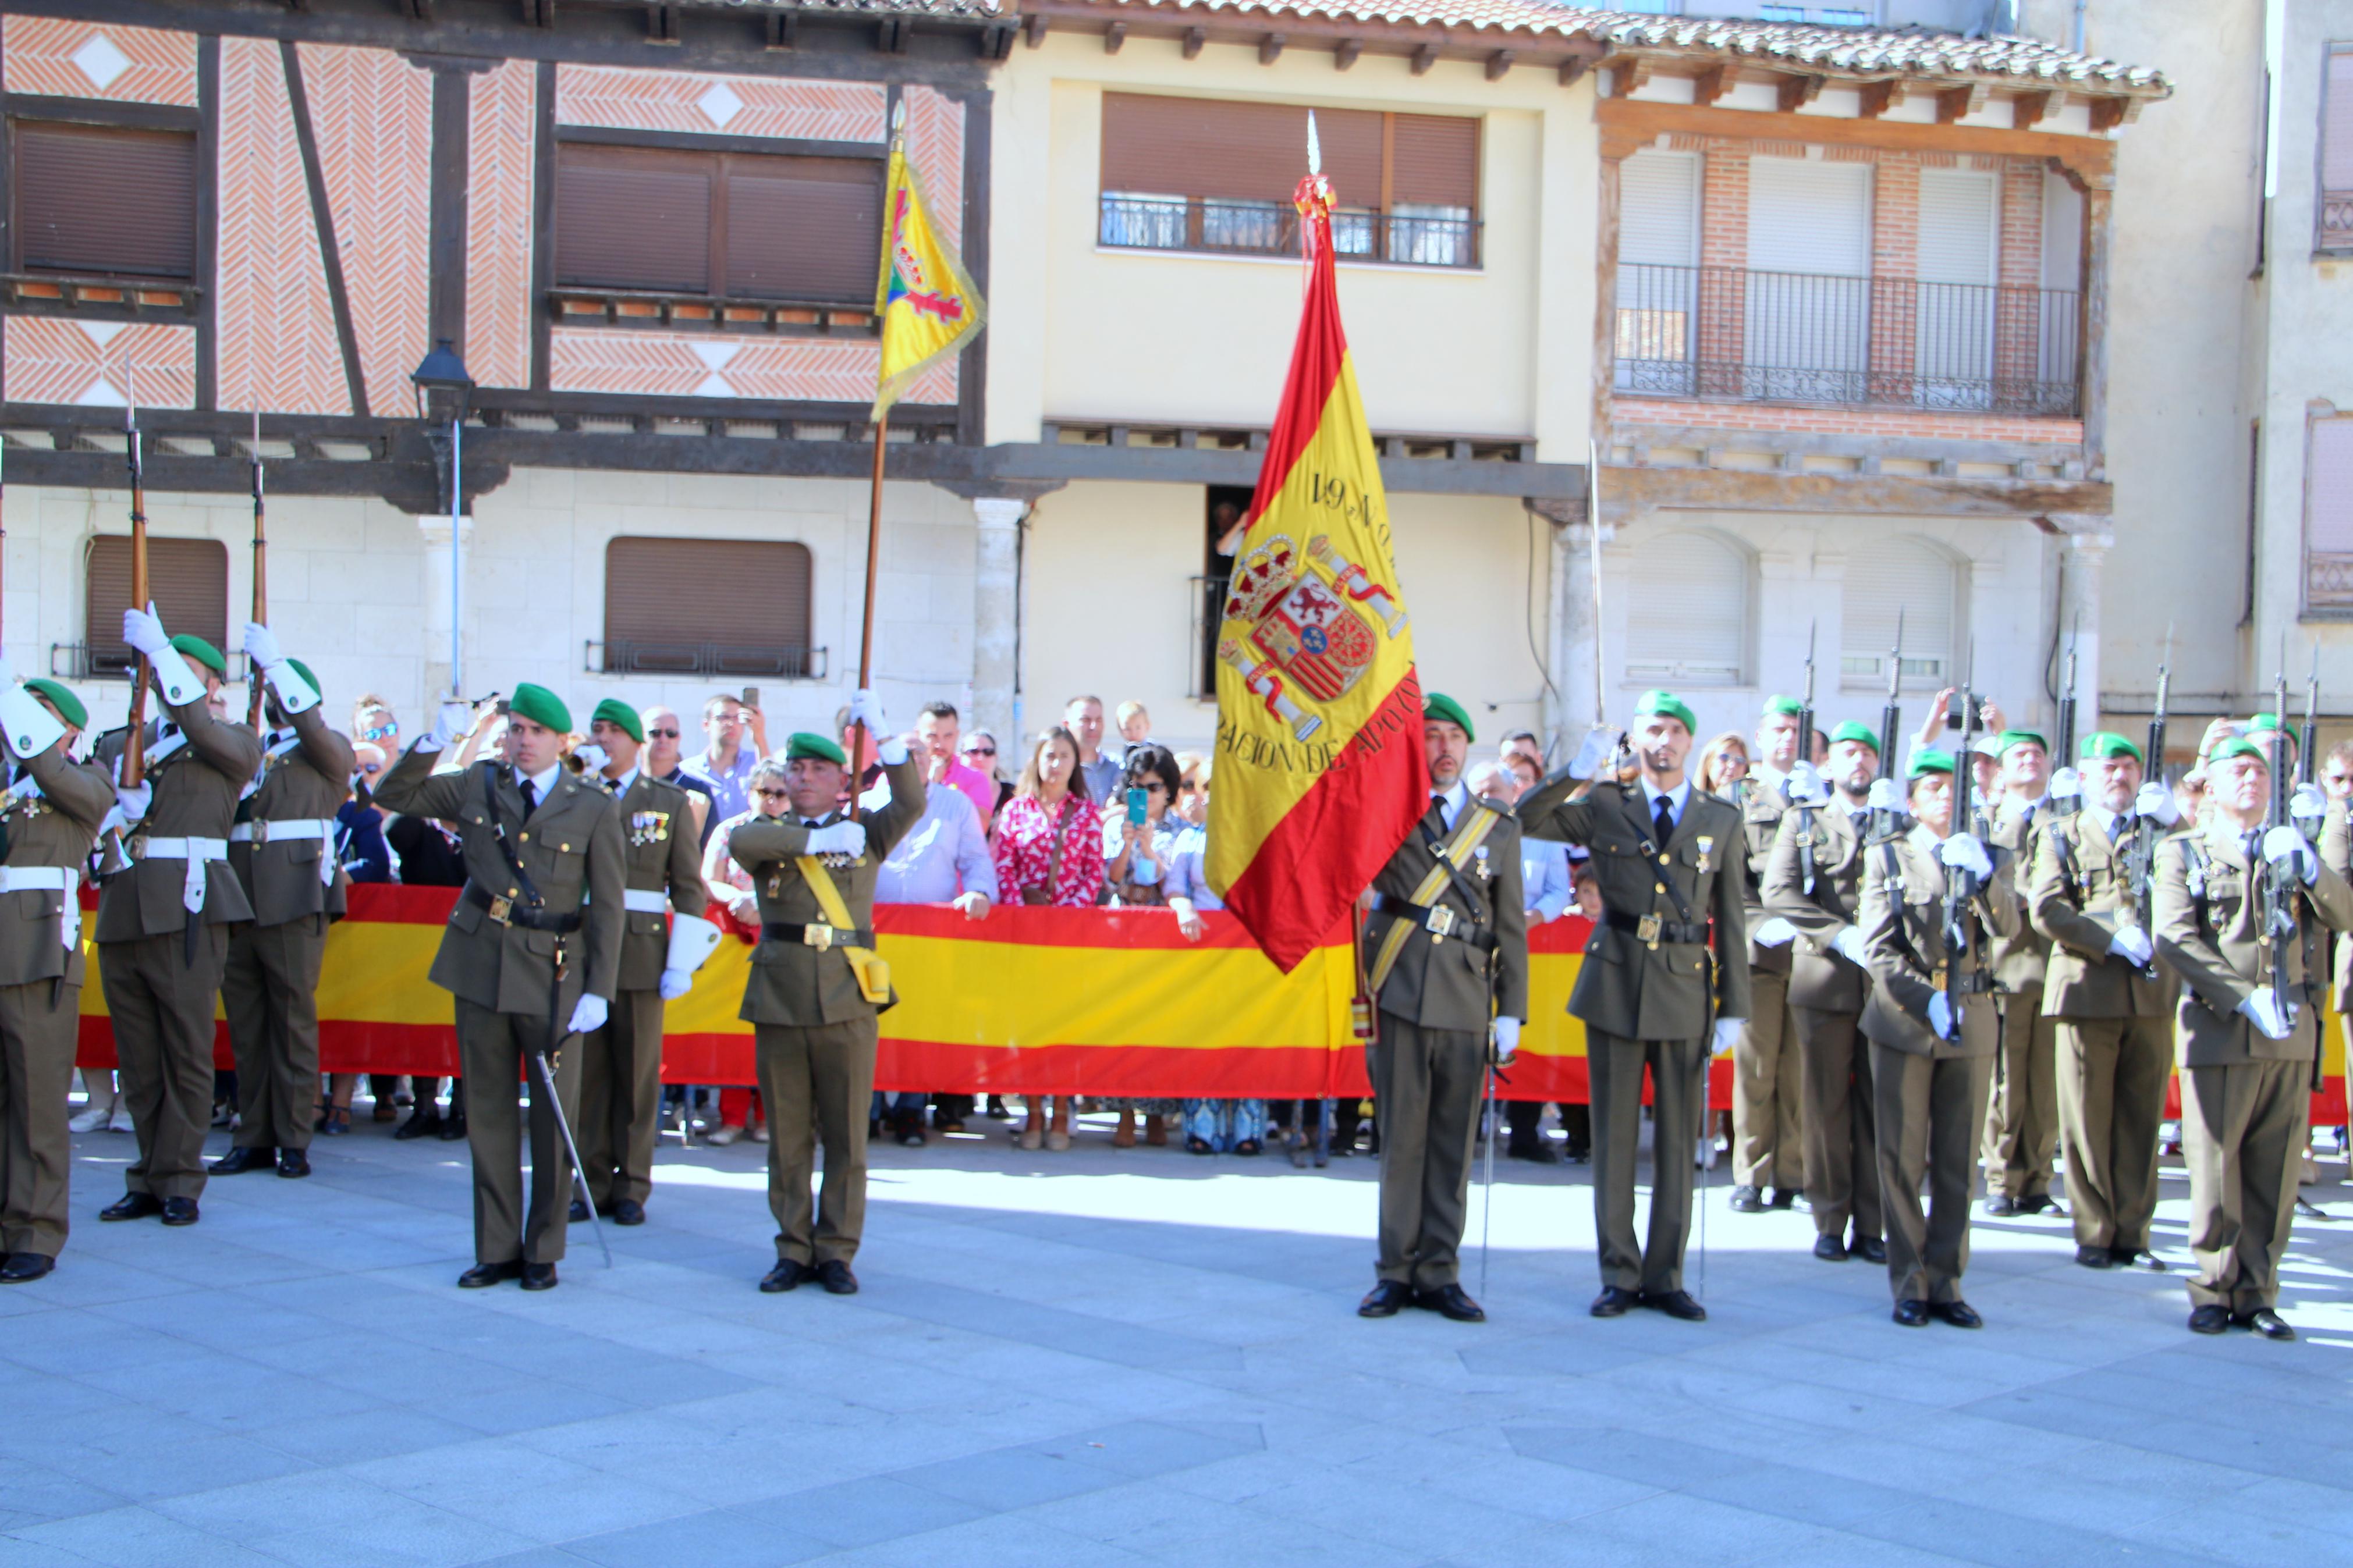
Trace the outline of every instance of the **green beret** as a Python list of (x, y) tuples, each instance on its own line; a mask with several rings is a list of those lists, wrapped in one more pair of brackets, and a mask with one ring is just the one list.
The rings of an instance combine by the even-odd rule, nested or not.
[(1475, 742), (1476, 736), (1471, 721), (1465, 710), (1454, 699), (1441, 693), (1430, 692), (1426, 695), (1423, 714), (1425, 721), (1441, 721), (1454, 723), (1463, 731), (1467, 742)]
[(2248, 731), (2281, 730), (2286, 728), (2280, 714), (2266, 712), (2254, 715), (2248, 722)]
[(600, 701), (592, 713), (592, 721), (604, 721), (617, 726), (638, 743), (642, 744), (645, 739), (642, 722), (637, 710), (618, 700), (609, 698)]
[(838, 743), (819, 734), (797, 731), (788, 738), (785, 754), (786, 762), (807, 759), (825, 760), (842, 766), (848, 766), (847, 755)]
[(2240, 756), (2253, 757), (2269, 766), (2270, 759), (2263, 747), (2242, 736), (2232, 736), (2216, 746), (2210, 755), (2210, 763), (2217, 763)]
[(1638, 702), (1636, 711), (1638, 716), (1654, 715), (1672, 718), (1680, 721), (1689, 732), (1695, 732), (1697, 726), (1693, 710), (1672, 692), (1660, 689), (1644, 691)]
[(2080, 757), (2084, 760), (2098, 760), (2129, 756), (2137, 763), (2145, 763), (2146, 760), (2141, 747), (2125, 736), (2112, 731), (2097, 731), (2085, 736), (2080, 744)]
[(1805, 705), (1799, 699), (1785, 695), (1776, 695), (1767, 699), (1761, 711), (1765, 715), (1800, 717), (1805, 710)]
[(217, 675), (226, 676), (227, 667), (224, 655), (210, 642), (190, 634), (180, 634), (170, 638), (170, 647), (182, 655), (208, 668)]
[(286, 661), (302, 679), (309, 686), (312, 691), (323, 697), (323, 688), (311, 668), (302, 661), (290, 656)]
[(2019, 745), (2030, 743), (2039, 746), (2047, 752), (2050, 748), (2046, 737), (2039, 731), (2026, 729), (2010, 729), (2000, 732), (1996, 741), (1996, 755), (2001, 754)]
[(35, 678), (25, 680), (25, 687), (37, 695), (47, 699), (65, 721), (77, 729), (87, 729), (88, 714), (84, 704), (67, 688), (56, 681), (46, 678)]
[(1829, 742), (1833, 744), (1847, 742), (1854, 742), (1868, 745), (1876, 755), (1880, 745), (1880, 737), (1870, 726), (1859, 721), (1850, 720), (1840, 724), (1829, 734)]
[(1936, 774), (1950, 775), (1955, 772), (1956, 763), (1953, 755), (1945, 750), (1935, 748), (1923, 748), (1914, 753), (1908, 764), (1907, 774), (1910, 779), (1916, 780), (1927, 775)]
[(548, 688), (526, 682), (518, 684), (511, 697), (509, 706), (512, 715), (532, 721), (559, 733), (569, 733), (572, 729), (572, 718), (568, 707)]

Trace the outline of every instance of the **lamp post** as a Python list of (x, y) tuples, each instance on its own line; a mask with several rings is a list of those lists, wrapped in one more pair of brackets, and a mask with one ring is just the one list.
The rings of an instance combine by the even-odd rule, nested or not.
[(476, 384), (449, 339), (439, 339), (411, 375), (419, 416), (435, 456), (438, 477), (447, 495), (450, 544), (450, 698), (462, 701), (462, 553), (459, 536), (463, 504), (462, 465), (462, 429), (470, 396)]

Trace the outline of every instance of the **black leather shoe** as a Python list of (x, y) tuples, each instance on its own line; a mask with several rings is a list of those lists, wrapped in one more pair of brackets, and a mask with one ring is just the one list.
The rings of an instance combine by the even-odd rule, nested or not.
[(0, 1283), (22, 1283), (38, 1279), (54, 1269), (54, 1259), (48, 1256), (28, 1252), (19, 1252), (7, 1256), (4, 1264), (0, 1262)]
[(167, 1226), (179, 1227), (195, 1225), (200, 1217), (198, 1202), (193, 1198), (174, 1196), (164, 1198), (162, 1205), (162, 1223)]
[(1514, 1137), (1507, 1142), (1506, 1154), (1509, 1158), (1541, 1163), (1558, 1163), (1560, 1159), (1559, 1152), (1539, 1135), (1525, 1139)]
[(2250, 1328), (2265, 1338), (2278, 1342), (2287, 1342), (2296, 1340), (2296, 1331), (2271, 1308), (2262, 1308), (2243, 1316), (2234, 1314), (2232, 1321), (2237, 1326)]
[(441, 1117), (438, 1135), (440, 1141), (448, 1142), (462, 1141), (467, 1135), (466, 1117), (460, 1110)]
[(1603, 1319), (1621, 1317), (1641, 1302), (1638, 1292), (1613, 1286), (1606, 1286), (1593, 1300), (1589, 1310), (1591, 1316)]
[(815, 1277), (828, 1293), (838, 1295), (856, 1294), (860, 1288), (849, 1264), (842, 1259), (828, 1259), (818, 1264)]
[(2118, 1247), (2110, 1248), (2110, 1254), (2116, 1267), (2156, 1273), (2168, 1272), (2168, 1267), (2165, 1261), (2145, 1248)]
[(644, 1225), (646, 1216), (643, 1205), (635, 1200), (622, 1199), (615, 1203), (610, 1212), (612, 1219), (617, 1226), (631, 1226)]
[(257, 1147), (237, 1146), (232, 1149), (226, 1156), (209, 1164), (206, 1173), (211, 1176), (226, 1176), (269, 1168), (275, 1164), (275, 1150), (268, 1146)]
[(2021, 1211), (2020, 1201), (2005, 1194), (1989, 1194), (1984, 1201), (1983, 1207), (1985, 1215), (1994, 1217), (2010, 1217), (2019, 1215)]
[(2221, 1335), (2232, 1325), (2232, 1315), (2226, 1308), (2219, 1304), (2208, 1304), (2195, 1308), (2189, 1320), (2189, 1327), (2191, 1332), (2208, 1335)]
[(1401, 1281), (1381, 1280), (1362, 1299), (1356, 1310), (1360, 1317), (1374, 1319), (1393, 1317), (1404, 1307), (1412, 1302), (1412, 1290)]
[(811, 1272), (807, 1267), (795, 1260), (786, 1259), (780, 1261), (760, 1280), (758, 1288), (763, 1293), (780, 1293), (792, 1290), (808, 1278)]
[(277, 1174), (282, 1178), (296, 1179), (309, 1176), (312, 1172), (305, 1150), (285, 1148), (280, 1150), (277, 1163)]
[(1796, 1188), (1774, 1187), (1771, 1192), (1767, 1205), (1774, 1209), (1787, 1210), (1791, 1208), (1799, 1194)]
[(135, 1220), (160, 1215), (164, 1212), (164, 1205), (161, 1200), (143, 1193), (126, 1193), (123, 1197), (100, 1211), (101, 1221), (111, 1222)]
[(1564, 1162), (1572, 1165), (1582, 1165), (1590, 1162), (1590, 1142), (1570, 1140), (1565, 1144)]
[(418, 1108), (392, 1134), (396, 1141), (409, 1141), (437, 1132), (442, 1121), (438, 1108)]
[(1641, 1294), (1641, 1304), (1681, 1321), (1695, 1322), (1704, 1321), (1707, 1316), (1705, 1309), (1685, 1290), (1677, 1290), (1656, 1294), (1645, 1291)]
[(1972, 1330), (1983, 1328), (1983, 1321), (1980, 1315), (1964, 1300), (1956, 1300), (1932, 1304), (1931, 1310), (1936, 1317), (1957, 1328)]
[(1884, 1265), (1887, 1259), (1886, 1247), (1883, 1237), (1864, 1236), (1856, 1237), (1850, 1247), (1851, 1254), (1861, 1258), (1871, 1264)]
[(1420, 1309), (1435, 1311), (1452, 1321), (1466, 1322), (1482, 1322), (1485, 1321), (1484, 1310), (1456, 1283), (1451, 1283), (1434, 1289), (1416, 1290), (1412, 1304)]
[(1756, 1185), (1743, 1184), (1733, 1187), (1727, 1205), (1736, 1212), (1749, 1213), (1764, 1212), (1766, 1205), (1759, 1189)]
[(554, 1262), (540, 1263), (525, 1262), (522, 1268), (521, 1288), (526, 1291), (542, 1291), (554, 1289), (559, 1283), (557, 1267)]
[(1848, 1253), (1842, 1240), (1836, 1235), (1819, 1235), (1812, 1247), (1812, 1256), (1818, 1259), (1830, 1262), (1841, 1262), (1847, 1260)]
[(2047, 1212), (2056, 1214), (2063, 1213), (2054, 1199), (2047, 1193), (2028, 1194), (2016, 1200), (2017, 1211), (2024, 1215), (2040, 1215)]
[(1928, 1302), (1915, 1299), (1900, 1300), (1894, 1307), (1893, 1321), (1898, 1324), (1910, 1328), (1926, 1327), (1932, 1319)]
[(462, 1289), (480, 1289), (522, 1277), (523, 1266), (519, 1258), (501, 1262), (479, 1264), (461, 1274), (457, 1285)]
[(2105, 1270), (2115, 1267), (2116, 1260), (2111, 1248), (2098, 1246), (2077, 1246), (2073, 1259), (2078, 1265), (2092, 1269)]
[(570, 1202), (567, 1212), (567, 1223), (583, 1223), (589, 1219), (590, 1212), (587, 1204), (576, 1195)]

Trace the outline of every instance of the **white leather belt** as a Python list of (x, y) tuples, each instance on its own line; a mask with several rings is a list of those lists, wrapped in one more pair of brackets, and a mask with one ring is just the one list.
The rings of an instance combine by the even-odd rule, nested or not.
[(0, 894), (30, 891), (57, 891), (63, 895), (59, 924), (62, 943), (69, 948), (78, 945), (80, 925), (77, 871), (69, 868), (35, 867), (0, 867)]
[(186, 869), (183, 898), (184, 907), (192, 912), (200, 912), (205, 901), (206, 884), (206, 866), (209, 862), (227, 863), (228, 840), (223, 838), (145, 837), (132, 841), (139, 851), (134, 859), (179, 859), (185, 862)]
[(625, 908), (633, 912), (662, 913), (668, 910), (669, 896), (666, 890), (628, 889), (625, 890)]
[[(229, 841), (252, 843), (258, 846), (277, 842), (314, 841), (332, 844), (338, 825), (332, 819), (282, 819), (248, 821), (231, 826)], [(320, 858), (320, 879), (323, 885), (332, 887), (339, 868), (333, 856), (322, 853)]]

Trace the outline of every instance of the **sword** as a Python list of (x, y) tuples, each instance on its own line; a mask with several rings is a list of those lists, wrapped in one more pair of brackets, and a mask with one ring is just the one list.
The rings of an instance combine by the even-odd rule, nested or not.
[[(571, 1163), (572, 1185), (585, 1205), (607, 1268), (612, 1268), (612, 1257), (596, 1213), (596, 1206), (585, 1183), (585, 1167), (554, 1079), (552, 1058), (565, 1037), (556, 1021), (560, 1007), (562, 956), (561, 937), (552, 979), (547, 1045), (529, 1055), (535, 1074), (534, 1104), (538, 1094), (544, 1091)], [(534, 1169), (534, 1183), (539, 1174)]]
[(1496, 1070), (1495, 1066), (1496, 1053), (1492, 1035), (1485, 1052), (1485, 1095), (1482, 1233), (1480, 1264), (1480, 1295), (1482, 1301), (1486, 1295), (1489, 1245), (1492, 1227), (1493, 1181), (1497, 1129), (1494, 1121)]

